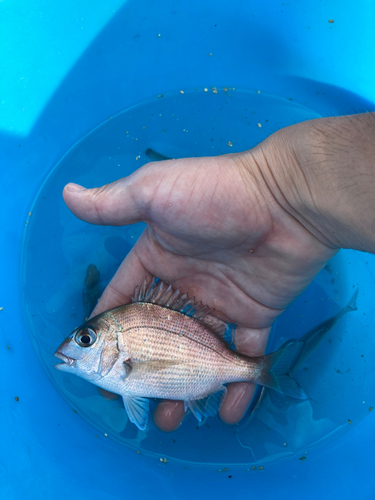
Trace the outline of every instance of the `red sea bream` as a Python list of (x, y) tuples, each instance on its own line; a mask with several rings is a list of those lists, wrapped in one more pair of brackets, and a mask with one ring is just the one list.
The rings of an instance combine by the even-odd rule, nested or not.
[(296, 398), (306, 398), (303, 390), (288, 373), (301, 348), (301, 343), (292, 342), (277, 352), (265, 356), (251, 357), (232, 350), (226, 338), (227, 332), (231, 330), (229, 325), (212, 314), (208, 308), (162, 282), (154, 279), (148, 286), (146, 280), (140, 288), (136, 288), (132, 303), (109, 310), (94, 317), (78, 328), (60, 345), (54, 355), (64, 362), (56, 365), (57, 369), (75, 374), (104, 389), (121, 395), (130, 420), (141, 429), (145, 429), (147, 425), (150, 398), (182, 400), (199, 421), (217, 413), (226, 395), (226, 388), (224, 384), (237, 381), (251, 381)]

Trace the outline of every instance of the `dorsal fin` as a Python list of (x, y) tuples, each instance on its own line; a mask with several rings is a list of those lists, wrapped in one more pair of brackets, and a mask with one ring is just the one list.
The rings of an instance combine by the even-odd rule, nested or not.
[(172, 286), (154, 277), (149, 285), (146, 277), (140, 287), (136, 287), (132, 298), (132, 302), (146, 302), (165, 307), (169, 309), (177, 311), (196, 319), (206, 326), (210, 330), (218, 335), (222, 338), (230, 345), (233, 340), (233, 333), (235, 328), (234, 324), (228, 323), (211, 314), (211, 310), (208, 306), (204, 306), (202, 302), (196, 303), (194, 297), (190, 299), (187, 293), (182, 293), (179, 289), (173, 290)]
[(219, 335), (221, 337), (230, 345), (234, 342), (234, 333), (236, 326), (235, 324), (225, 322), (217, 317), (210, 314), (206, 314), (205, 316), (197, 318), (203, 324), (212, 331)]

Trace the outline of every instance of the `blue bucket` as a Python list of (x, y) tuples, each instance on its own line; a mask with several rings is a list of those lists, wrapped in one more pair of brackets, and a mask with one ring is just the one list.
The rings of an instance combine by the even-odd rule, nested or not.
[(373, 110), (375, 97), (375, 6), (367, 2), (329, 1), (311, 6), (297, 0), (260, 2), (163, 1), (48, 2), (2, 4), (2, 53), (0, 135), (2, 156), (1, 177), (1, 262), (2, 289), (0, 307), (2, 385), (0, 499), (121, 499), (133, 495), (158, 499), (202, 497), (273, 498), (375, 498), (373, 472), (375, 376), (371, 373), (373, 346), (373, 301), (375, 257), (352, 251), (340, 251), (305, 292), (276, 323), (268, 344), (270, 352), (292, 337), (302, 336), (323, 320), (338, 313), (358, 289), (357, 310), (340, 319), (325, 340), (323, 350), (312, 354), (308, 369), (300, 373), (301, 383), (308, 385), (312, 371), (319, 374), (318, 406), (307, 408), (262, 392), (238, 426), (227, 426), (216, 418), (199, 427), (190, 415), (176, 433), (163, 434), (153, 426), (144, 434), (128, 423), (121, 402), (101, 399), (92, 385), (53, 370), (55, 348), (83, 318), (82, 286), (87, 266), (93, 262), (99, 267), (104, 287), (141, 232), (143, 225), (122, 228), (92, 227), (76, 219), (64, 205), (60, 192), (69, 180), (89, 187), (102, 185), (128, 174), (145, 163), (162, 158), (217, 155), (250, 149), (279, 128), (307, 119)]

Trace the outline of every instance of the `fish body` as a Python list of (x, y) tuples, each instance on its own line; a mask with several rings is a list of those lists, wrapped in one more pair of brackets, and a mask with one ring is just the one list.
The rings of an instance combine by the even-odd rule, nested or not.
[(83, 286), (82, 299), (86, 319), (88, 318), (96, 305), (101, 293), (100, 273), (96, 265), (92, 263), (88, 265)]
[(217, 413), (226, 395), (225, 383), (240, 381), (249, 381), (261, 384), (293, 397), (304, 398), (304, 392), (288, 373), (301, 348), (301, 343), (292, 342), (276, 352), (266, 356), (250, 357), (231, 350), (226, 340), (227, 323), (210, 314), (209, 310), (166, 284), (154, 280), (149, 287), (145, 281), (140, 290), (136, 290), (133, 302), (105, 312), (91, 319), (72, 333), (54, 353), (64, 363), (56, 365), (58, 369), (76, 374), (104, 389), (121, 395), (130, 420), (141, 429), (146, 429), (148, 413), (148, 397), (182, 400), (199, 420)]

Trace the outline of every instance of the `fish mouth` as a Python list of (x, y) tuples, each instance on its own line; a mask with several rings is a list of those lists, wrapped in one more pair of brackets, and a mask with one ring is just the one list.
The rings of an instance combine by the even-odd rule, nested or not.
[(53, 355), (62, 361), (64, 362), (62, 363), (56, 364), (55, 367), (56, 368), (66, 365), (72, 366), (75, 360), (58, 351), (56, 351)]

